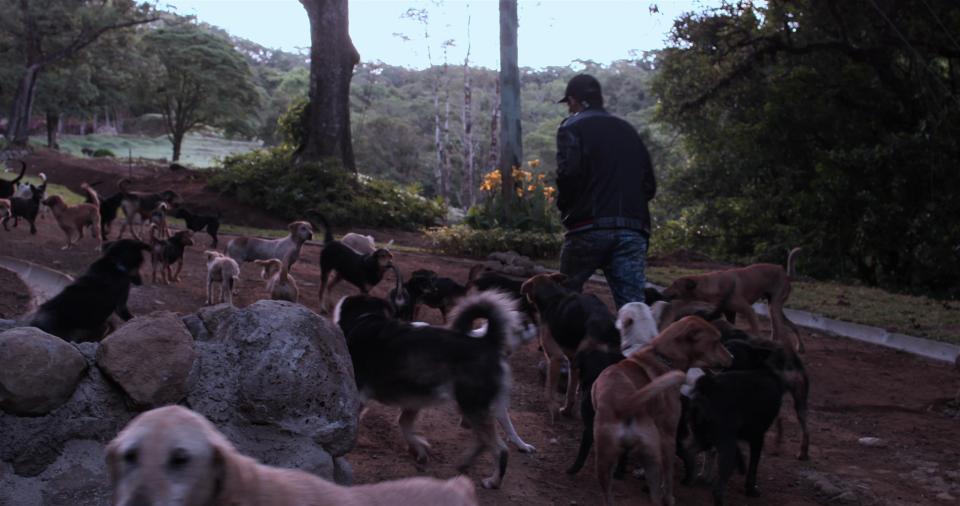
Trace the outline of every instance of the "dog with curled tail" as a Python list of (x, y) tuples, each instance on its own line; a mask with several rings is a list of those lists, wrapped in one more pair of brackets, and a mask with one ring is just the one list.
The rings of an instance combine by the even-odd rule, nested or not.
[(350, 487), (340, 486), (303, 471), (268, 466), (241, 454), (211, 422), (201, 415), (186, 408), (173, 405), (152, 410), (135, 417), (106, 447), (106, 459), (112, 487), (114, 506), (164, 505), (197, 506), (380, 506), (399, 504), (413, 504), (425, 506), (474, 506), (478, 505), (474, 485), (467, 477), (459, 477), (448, 480), (421, 477)]

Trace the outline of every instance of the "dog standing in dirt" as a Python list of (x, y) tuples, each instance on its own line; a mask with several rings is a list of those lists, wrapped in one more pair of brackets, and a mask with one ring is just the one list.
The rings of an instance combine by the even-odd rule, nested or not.
[(87, 271), (53, 298), (44, 303), (30, 319), (30, 325), (67, 340), (78, 341), (100, 340), (109, 330), (108, 319), (114, 312), (125, 321), (133, 317), (126, 305), (131, 285), (142, 285), (140, 268), (144, 260), (144, 252), (150, 251), (150, 246), (140, 241), (126, 239), (105, 243), (102, 257), (91, 264)]
[(0, 201), (0, 220), (4, 220), (9, 217), (10, 217), (12, 213), (10, 200), (3, 197)]
[(653, 505), (670, 506), (674, 505), (673, 490), (673, 457), (676, 450), (678, 425), (681, 414), (679, 387), (685, 380), (687, 370), (693, 367), (726, 367), (732, 363), (732, 357), (722, 344), (719, 331), (699, 317), (691, 316), (680, 320), (663, 331), (647, 346), (618, 363), (605, 369), (594, 383), (591, 396), (596, 415), (594, 423), (594, 438), (596, 446), (596, 470), (605, 505), (611, 505), (613, 497), (611, 481), (614, 469), (624, 452), (636, 450), (641, 454)]
[(121, 206), (125, 215), (124, 222), (119, 233), (119, 237), (123, 237), (124, 232), (129, 228), (131, 235), (137, 239), (141, 239), (134, 227), (134, 219), (139, 217), (142, 223), (147, 223), (161, 202), (171, 206), (179, 204), (182, 200), (179, 194), (171, 190), (155, 193), (132, 191), (128, 190), (130, 180), (124, 179), (117, 184), (122, 195)]
[(21, 164), (21, 170), (19, 175), (15, 179), (11, 180), (0, 179), (0, 199), (8, 199), (14, 195), (18, 184), (24, 176), (27, 166), (25, 162), (21, 160), (19, 160)]
[(100, 251), (102, 246), (101, 219), (96, 192), (86, 183), (82, 183), (81, 187), (88, 193), (88, 198), (93, 199), (93, 203), (84, 203), (73, 206), (68, 206), (59, 195), (52, 195), (41, 202), (51, 209), (56, 221), (65, 234), (67, 243), (62, 249), (67, 250), (75, 244), (74, 235), (76, 235), (76, 242), (83, 237), (83, 231), (85, 227), (90, 227), (92, 236), (99, 242), (96, 251)]
[(255, 260), (254, 262), (262, 268), (261, 279), (266, 280), (266, 289), (270, 296), (271, 300), (283, 300), (297, 303), (299, 296), (299, 291), (296, 282), (289, 272), (290, 265), (287, 261), (276, 259), (271, 259), (267, 260)]
[[(186, 230), (178, 232), (168, 239), (160, 239), (158, 229), (155, 225), (151, 230), (151, 261), (153, 273), (152, 282), (157, 284), (157, 269), (161, 268), (161, 278), (164, 284), (180, 282), (180, 275), (183, 265), (183, 258), (186, 247), (194, 244), (192, 231)], [(175, 274), (172, 267), (175, 263), (177, 265)]]
[[(340, 242), (335, 240), (330, 225), (322, 215), (315, 213), (316, 217), (320, 220), (324, 229), (324, 245), (320, 257), (321, 281), (319, 296), (319, 306), (322, 312), (325, 308), (324, 301), (327, 293), (343, 279), (357, 287), (365, 295), (381, 281), (386, 271), (392, 263), (392, 255), (387, 249), (378, 249), (371, 253), (362, 255)], [(332, 272), (333, 278), (329, 279)]]
[(45, 174), (41, 173), (40, 176), (43, 182), (40, 186), (29, 185), (30, 191), (29, 196), (22, 197), (14, 196), (9, 199), (10, 203), (10, 211), (7, 216), (3, 218), (2, 225), (5, 231), (10, 231), (7, 225), (9, 220), (14, 219), (14, 228), (19, 224), (19, 218), (23, 218), (30, 224), (30, 235), (36, 235), (37, 231), (35, 222), (40, 212), (43, 198), (44, 199), (47, 186), (47, 179)]
[(206, 229), (207, 234), (212, 238), (211, 248), (216, 248), (218, 244), (218, 232), (220, 225), (220, 215), (203, 215), (192, 212), (182, 207), (179, 207), (174, 210), (173, 216), (183, 220), (187, 229), (197, 232)]
[(99, 194), (92, 188), (100, 182), (90, 183), (89, 189), (85, 189), (87, 194), (85, 202), (89, 204), (96, 204), (99, 206), (100, 218), (100, 227), (104, 241), (109, 237), (112, 223), (116, 218), (123, 199), (123, 193), (118, 192), (106, 199), (102, 199)]
[[(548, 364), (545, 396), (552, 422), (556, 419), (557, 409), (553, 401), (563, 364), (570, 366), (576, 354), (588, 348), (609, 352), (619, 352), (621, 348), (620, 336), (615, 326), (615, 319), (605, 304), (594, 295), (580, 293), (566, 288), (559, 284), (568, 279), (561, 273), (535, 275), (521, 285), (521, 294), (535, 306), (540, 316), (540, 343)], [(572, 416), (577, 391), (579, 370), (570, 367), (565, 402), (559, 414)]]
[[(784, 315), (784, 306), (791, 292), (790, 278), (782, 266), (774, 264), (754, 264), (746, 267), (713, 272), (701, 275), (686, 276), (676, 279), (662, 294), (668, 300), (692, 300), (719, 303), (727, 293), (732, 293), (725, 306), (728, 311), (728, 319), (733, 320), (733, 313), (738, 313), (746, 317), (749, 323), (751, 333), (759, 335), (759, 320), (751, 305), (762, 298), (768, 298), (772, 331), (771, 337), (792, 347), (799, 352), (804, 352), (804, 346), (799, 329)], [(795, 255), (800, 249), (795, 247), (788, 258), (788, 270), (792, 270)], [(790, 327), (792, 334), (786, 332), (786, 326)]]
[(303, 221), (296, 221), (288, 224), (289, 235), (283, 238), (270, 240), (251, 237), (238, 237), (229, 241), (226, 248), (227, 255), (239, 263), (263, 260), (289, 258), (290, 267), (298, 260), (303, 243), (313, 238), (313, 229), (309, 222)]
[[(484, 488), (499, 488), (507, 467), (508, 452), (495, 427), (495, 415), (503, 403), (509, 403), (510, 383), (510, 368), (504, 357), (512, 333), (520, 328), (513, 301), (506, 295), (495, 292), (483, 292), (465, 297), (451, 314), (451, 322), (448, 327), (416, 326), (394, 319), (388, 301), (367, 295), (353, 295), (340, 300), (334, 313), (334, 319), (343, 331), (353, 363), (357, 387), (362, 396), (385, 404), (402, 407), (399, 424), (407, 445), (419, 464), (426, 463), (428, 443), (415, 433), (414, 424), (420, 410), (453, 398), (475, 437), (474, 445), (458, 469), (464, 473), (482, 451), (487, 450), (493, 454), (494, 467), (492, 475), (482, 481)], [(485, 334), (472, 338), (473, 321), (484, 318), (487, 322)]]
[(106, 446), (106, 462), (110, 477), (114, 506), (170, 505), (188, 506), (381, 506), (389, 504), (431, 506), (478, 506), (475, 489), (469, 478), (459, 477), (448, 480), (420, 477), (372, 484), (343, 487), (303, 471), (267, 466), (241, 454), (211, 422), (201, 415), (181, 406), (166, 406), (138, 415)]
[(213, 304), (213, 283), (220, 283), (220, 293), (219, 302), (233, 305), (233, 293), (235, 286), (239, 281), (240, 268), (236, 261), (215, 250), (207, 250), (204, 252), (206, 259), (207, 268), (206, 297), (206, 304), (209, 305)]

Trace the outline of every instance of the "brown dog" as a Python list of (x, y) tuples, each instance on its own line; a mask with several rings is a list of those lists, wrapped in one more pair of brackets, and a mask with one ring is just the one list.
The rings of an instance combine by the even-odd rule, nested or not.
[(271, 259), (267, 260), (255, 260), (254, 262), (262, 268), (261, 279), (266, 280), (266, 288), (272, 300), (284, 300), (296, 303), (298, 302), (299, 292), (298, 287), (296, 282), (289, 272), (289, 265), (283, 261), (278, 259)]
[[(694, 300), (718, 303), (726, 297), (725, 309), (745, 316), (749, 322), (751, 333), (759, 336), (759, 320), (751, 305), (762, 298), (768, 298), (772, 331), (770, 336), (799, 352), (803, 352), (805, 348), (799, 330), (785, 315), (783, 309), (791, 291), (790, 280), (782, 266), (774, 264), (755, 264), (745, 267), (713, 272), (701, 275), (687, 276), (676, 279), (662, 294), (668, 300), (680, 299), (686, 301)], [(790, 327), (792, 334), (786, 332), (785, 325)]]
[(106, 448), (106, 458), (112, 486), (114, 506), (158, 505), (205, 506), (378, 506), (409, 504), (428, 506), (474, 506), (478, 504), (473, 483), (468, 478), (460, 477), (445, 481), (420, 477), (368, 485), (343, 487), (302, 471), (267, 466), (239, 453), (224, 436), (204, 416), (179, 406), (168, 406), (146, 412), (133, 419)]
[(643, 458), (645, 473), (653, 504), (657, 506), (673, 506), (673, 459), (676, 449), (676, 436), (681, 410), (679, 387), (684, 381), (686, 371), (693, 367), (725, 367), (732, 364), (733, 357), (722, 345), (719, 331), (701, 318), (689, 315), (665, 329), (650, 344), (620, 362), (605, 369), (592, 386), (592, 400), (596, 413), (594, 425), (597, 473), (605, 504), (612, 504), (612, 474), (622, 453), (636, 448)]
[[(535, 306), (540, 316), (540, 343), (548, 363), (546, 387), (546, 398), (551, 420), (555, 420), (558, 411), (553, 401), (561, 368), (565, 363), (569, 366), (578, 352), (589, 348), (607, 352), (619, 352), (621, 345), (620, 335), (615, 325), (615, 318), (604, 303), (593, 294), (583, 294), (560, 285), (567, 277), (559, 273), (544, 273), (533, 276), (521, 285), (521, 295)], [(579, 369), (570, 366), (564, 406), (559, 410), (559, 414), (572, 416), (579, 382)]]
[(125, 214), (125, 218), (118, 236), (122, 238), (125, 231), (129, 228), (130, 232), (137, 240), (141, 239), (134, 227), (134, 219), (138, 216), (143, 224), (147, 224), (152, 214), (162, 201), (171, 207), (182, 203), (182, 199), (175, 191), (169, 190), (157, 193), (131, 191), (127, 188), (131, 182), (127, 179), (123, 179), (117, 184), (122, 195), (121, 206)]
[[(100, 251), (102, 244), (101, 221), (99, 209), (99, 202), (91, 203), (84, 203), (73, 206), (68, 206), (59, 195), (53, 195), (43, 200), (43, 204), (50, 208), (58, 224), (65, 234), (67, 243), (62, 249), (66, 250), (73, 246), (79, 239), (83, 238), (83, 229), (90, 226), (92, 235), (99, 242), (96, 251)], [(96, 194), (89, 185), (83, 182), (82, 186), (92, 198), (96, 198)]]

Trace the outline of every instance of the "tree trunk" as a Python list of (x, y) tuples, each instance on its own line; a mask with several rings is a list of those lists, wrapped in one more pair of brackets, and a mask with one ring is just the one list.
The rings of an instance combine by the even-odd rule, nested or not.
[(173, 155), (172, 162), (178, 162), (180, 158), (181, 154), (182, 145), (185, 133), (186, 132), (181, 131), (177, 131), (173, 133), (171, 140), (173, 145)]
[(501, 97), (501, 88), (499, 78), (496, 82), (495, 93), (495, 99), (493, 105), (493, 109), (491, 113), (490, 136), (490, 147), (488, 161), (488, 167), (495, 171), (499, 166), (500, 152), (498, 148), (499, 144), (499, 131), (500, 119)]
[(27, 67), (25, 73), (19, 82), (13, 99), (6, 138), (11, 145), (19, 147), (26, 147), (29, 140), (30, 119), (36, 88), (37, 80), (43, 65), (35, 64)]
[(462, 113), (464, 160), (464, 174), (466, 190), (466, 198), (467, 206), (472, 208), (476, 203), (476, 187), (475, 183), (474, 146), (472, 134), (472, 114), (473, 110), (472, 99), (472, 91), (469, 67), (469, 60), (471, 47), (470, 42), (470, 18), (468, 15), (467, 28), (467, 38), (468, 44), (464, 64), (464, 97)]
[(349, 92), (354, 67), (361, 59), (350, 38), (348, 30), (348, 0), (300, 0), (310, 19), (311, 33), (310, 102), (307, 113), (307, 136), (295, 155), (298, 161), (319, 161), (325, 158), (334, 157), (342, 161), (344, 168), (356, 172), (350, 126)]
[(517, 31), (518, 27), (517, 0), (500, 0), (500, 56), (501, 66), (500, 73), (501, 95), (501, 133), (500, 166), (502, 178), (501, 194), (508, 212), (516, 197), (512, 169), (521, 166), (522, 156), (520, 85), (519, 77)]
[(60, 118), (60, 114), (61, 113), (49, 110), (46, 113), (47, 147), (51, 149), (59, 149), (57, 139), (57, 135)]

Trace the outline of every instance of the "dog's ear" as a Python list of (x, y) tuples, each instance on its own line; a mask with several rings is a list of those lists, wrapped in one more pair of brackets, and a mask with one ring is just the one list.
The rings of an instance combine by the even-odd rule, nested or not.
[(521, 294), (528, 302), (532, 304), (534, 303), (533, 296), (534, 287), (537, 282), (537, 276), (535, 276), (522, 283), (521, 288)]
[(565, 282), (568, 278), (568, 276), (564, 274), (557, 272), (549, 274), (549, 278), (553, 281), (558, 284), (561, 284)]
[(621, 331), (621, 332), (630, 327), (634, 324), (634, 320), (629, 317), (625, 317), (617, 320), (615, 324), (616, 328)]

